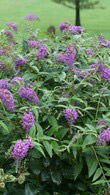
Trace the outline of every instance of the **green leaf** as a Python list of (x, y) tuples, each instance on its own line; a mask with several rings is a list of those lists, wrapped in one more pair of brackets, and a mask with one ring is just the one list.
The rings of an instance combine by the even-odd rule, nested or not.
[(92, 181), (94, 182), (95, 181), (102, 175), (102, 171), (101, 168), (98, 168), (94, 176)]
[(97, 141), (97, 138), (93, 135), (87, 135), (85, 139), (84, 138), (83, 146), (85, 146), (93, 144)]
[(107, 180), (101, 179), (97, 181), (92, 184), (93, 185), (98, 185), (103, 184), (109, 182)]
[(51, 144), (50, 145), (48, 141), (43, 141), (44, 146), (50, 157), (52, 158), (52, 150), (53, 148)]
[(38, 138), (42, 138), (43, 136), (43, 130), (41, 126), (37, 123), (36, 125), (37, 129), (37, 133), (38, 131), (37, 136)]
[(45, 154), (42, 148), (42, 145), (36, 142), (35, 143), (35, 147), (45, 158)]
[(2, 121), (0, 121), (0, 125), (3, 129), (3, 132), (4, 134), (8, 134), (10, 132), (6, 124)]
[(33, 127), (30, 129), (29, 134), (30, 137), (35, 138), (36, 134), (36, 128), (34, 124)]
[(34, 193), (30, 188), (28, 184), (26, 184), (25, 187), (25, 195), (36, 195)]

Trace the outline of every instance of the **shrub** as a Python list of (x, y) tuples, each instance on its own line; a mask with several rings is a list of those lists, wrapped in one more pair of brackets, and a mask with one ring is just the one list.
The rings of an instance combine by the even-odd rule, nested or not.
[[(0, 67), (1, 71), (0, 76), (0, 125), (1, 129), (0, 134), (0, 160), (0, 165), (1, 169), (0, 174), (0, 180), (1, 194), (28, 194), (43, 194), (47, 195), (56, 194), (62, 195), (77, 194), (87, 195), (94, 194), (106, 194), (105, 190), (109, 190), (109, 182), (110, 172), (109, 167), (110, 161), (109, 156), (110, 150), (109, 146), (110, 140), (110, 81), (110, 59), (109, 55), (110, 51), (108, 44), (99, 44), (105, 41), (102, 36), (90, 37), (83, 31), (74, 35), (65, 31), (60, 35), (47, 40), (38, 40), (37, 36), (32, 35), (36, 33), (31, 29), (23, 41), (20, 37), (18, 26), (18, 31), (13, 31), (14, 39), (6, 36), (6, 33), (1, 32), (0, 47), (1, 52)], [(16, 35), (19, 39), (17, 41)]]

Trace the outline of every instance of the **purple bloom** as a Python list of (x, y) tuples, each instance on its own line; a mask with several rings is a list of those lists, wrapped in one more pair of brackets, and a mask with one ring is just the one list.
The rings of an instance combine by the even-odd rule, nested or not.
[(19, 95), (23, 98), (28, 100), (36, 104), (40, 103), (39, 102), (39, 99), (35, 91), (31, 88), (27, 86), (24, 86), (20, 88), (19, 91)]
[(102, 39), (102, 41), (101, 39), (99, 45), (106, 48), (110, 48), (110, 40), (106, 40)]
[(0, 82), (0, 88), (7, 89), (11, 88), (10, 87), (9, 83), (9, 79), (1, 79)]
[(70, 45), (66, 50), (65, 56), (65, 60), (64, 61), (66, 65), (72, 66), (74, 63), (76, 55), (76, 48), (75, 50), (74, 46)]
[(85, 51), (87, 55), (93, 55), (94, 53), (93, 49), (86, 49), (86, 51)]
[(64, 22), (60, 24), (60, 31), (63, 32), (68, 32), (69, 26), (72, 24), (68, 22)]
[(12, 111), (14, 111), (15, 107), (15, 104), (14, 99), (12, 94), (9, 90), (1, 88), (0, 91), (0, 98), (3, 102), (5, 105), (7, 109), (7, 110)]
[(24, 83), (24, 78), (22, 77), (14, 77), (11, 82), (13, 85)]
[(15, 62), (15, 64), (16, 68), (22, 66), (26, 65), (28, 60), (26, 59), (28, 58), (22, 57), (18, 57)]
[(110, 68), (104, 68), (102, 73), (101, 76), (105, 79), (109, 81), (110, 81)]
[(27, 112), (29, 113), (25, 113), (22, 119), (22, 125), (23, 129), (28, 130), (30, 130), (34, 124), (35, 122), (35, 117), (32, 112)]
[(83, 28), (80, 26), (70, 26), (68, 30), (68, 32), (70, 32), (72, 34), (81, 34), (85, 31), (84, 28)]
[(30, 14), (26, 16), (25, 15), (25, 19), (29, 21), (34, 21), (39, 19), (40, 18), (36, 15), (34, 14)]
[(31, 48), (38, 48), (36, 47), (40, 46), (40, 42), (38, 41), (33, 40), (29, 40), (28, 42), (28, 46)]
[(110, 141), (110, 128), (106, 128), (108, 129), (105, 129), (100, 132), (99, 139), (99, 143), (101, 144), (105, 144), (105, 143)]
[(38, 50), (36, 55), (37, 57), (37, 59), (42, 59), (46, 57), (48, 53), (48, 52), (47, 48), (43, 45), (41, 45)]
[(7, 22), (6, 24), (7, 26), (15, 31), (17, 31), (17, 27), (18, 28), (15, 22)]
[(13, 34), (12, 31), (8, 30), (6, 30), (3, 32), (7, 37), (12, 39), (13, 38)]
[(76, 109), (67, 108), (66, 110), (65, 108), (64, 115), (67, 121), (71, 124), (75, 123), (76, 119), (77, 121), (78, 115), (78, 111), (77, 113)]
[(98, 120), (97, 124), (98, 126), (102, 126), (107, 127), (107, 124), (105, 120), (101, 119), (102, 120)]
[(73, 71), (76, 76), (81, 78), (82, 79), (83, 79), (89, 76), (90, 74), (89, 70), (85, 70), (87, 69), (83, 70), (81, 69), (75, 67), (75, 68), (72, 69), (72, 73)]
[(13, 145), (12, 153), (12, 157), (16, 160), (23, 160), (27, 155), (30, 149), (34, 147), (33, 142), (32, 144), (32, 140), (29, 136), (29, 138), (22, 140), (18, 140), (14, 146)]

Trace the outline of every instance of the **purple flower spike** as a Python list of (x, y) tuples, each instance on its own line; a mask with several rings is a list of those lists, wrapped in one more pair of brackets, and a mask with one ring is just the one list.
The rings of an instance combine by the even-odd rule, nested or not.
[(105, 144), (106, 142), (110, 142), (110, 128), (108, 128), (106, 129), (101, 131), (99, 137), (99, 143), (101, 144)]
[(3, 32), (5, 36), (6, 35), (8, 38), (12, 39), (13, 38), (13, 34), (12, 31), (8, 30), (6, 30)]
[(68, 32), (68, 30), (71, 25), (72, 24), (68, 22), (64, 22), (60, 24), (60, 31), (63, 32)]
[(7, 89), (9, 89), (10, 88), (9, 79), (1, 79), (0, 82), (0, 88)]
[(36, 48), (40, 46), (40, 42), (38, 41), (33, 40), (29, 40), (28, 42), (28, 46), (31, 48)]
[(24, 86), (20, 88), (19, 91), (19, 95), (23, 98), (29, 100), (29, 101), (34, 103), (37, 104), (39, 103), (39, 99), (35, 91), (31, 88), (27, 86)]
[(45, 58), (47, 56), (48, 52), (47, 48), (43, 45), (41, 45), (38, 50), (37, 55), (36, 53), (37, 59), (40, 59), (38, 60)]
[(30, 149), (34, 147), (34, 143), (33, 145), (32, 140), (30, 136), (29, 138), (22, 140), (18, 140), (14, 146), (13, 147), (12, 152), (12, 156), (15, 160), (19, 160), (20, 161), (24, 159), (27, 155)]
[(94, 52), (93, 49), (86, 49), (86, 51), (85, 51), (87, 55), (89, 55), (93, 56)]
[(76, 119), (77, 121), (78, 115), (78, 111), (77, 113), (76, 109), (67, 108), (64, 112), (64, 115), (67, 121), (71, 124), (75, 123)]
[(23, 129), (28, 130), (30, 130), (34, 124), (35, 122), (35, 117), (32, 112), (28, 112), (30, 113), (25, 113), (22, 119), (22, 125)]
[(16, 110), (15, 109), (15, 104), (14, 99), (12, 94), (9, 90), (5, 89), (2, 89), (1, 87), (0, 92), (0, 98), (3, 102), (5, 105), (7, 109), (7, 110), (12, 111)]
[(16, 68), (22, 66), (26, 65), (28, 60), (26, 59), (28, 58), (22, 57), (18, 57), (15, 62), (15, 64)]
[(22, 77), (14, 77), (11, 82), (13, 85), (20, 84), (24, 83), (24, 78)]
[(7, 22), (6, 24), (7, 26), (15, 31), (17, 31), (17, 27), (18, 28), (16, 23), (14, 22)]
[(39, 20), (39, 17), (37, 15), (33, 14), (30, 14), (26, 16), (25, 15), (25, 19), (29, 21), (34, 21)]

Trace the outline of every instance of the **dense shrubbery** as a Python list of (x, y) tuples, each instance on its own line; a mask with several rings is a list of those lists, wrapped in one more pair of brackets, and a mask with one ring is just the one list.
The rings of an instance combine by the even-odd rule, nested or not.
[(7, 23), (8, 29), (1, 31), (0, 46), (0, 125), (0, 184), (1, 194), (10, 195), (16, 194), (20, 195), (24, 194), (29, 195), (33, 194), (46, 195), (56, 194), (63, 195), (82, 194), (86, 195), (95, 194), (106, 194), (105, 190), (109, 189), (109, 182), (110, 172), (109, 167), (110, 161), (109, 156), (110, 150), (109, 146), (110, 138), (110, 70), (110, 51), (109, 47), (110, 43), (101, 36), (92, 38), (87, 35), (81, 27), (76, 28), (67, 23), (63, 23), (60, 27), (63, 34), (59, 37), (53, 37), (52, 39), (38, 40), (37, 33), (32, 26), (32, 21), (38, 19), (35, 15), (25, 17), (31, 22), (23, 34), (19, 34), (19, 28), (14, 22)]

